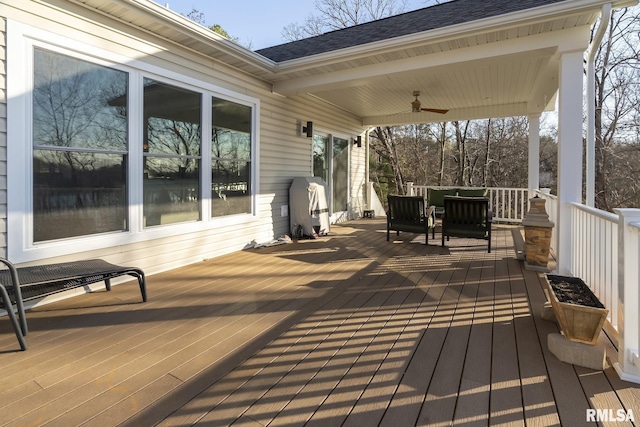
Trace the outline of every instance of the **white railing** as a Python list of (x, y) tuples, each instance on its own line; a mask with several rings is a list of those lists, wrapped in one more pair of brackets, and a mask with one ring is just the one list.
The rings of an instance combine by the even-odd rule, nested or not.
[[(496, 222), (521, 223), (528, 209), (528, 189), (518, 188), (488, 187), (489, 192), (490, 208), (494, 215), (493, 220)], [(435, 186), (427, 186), (415, 185), (410, 182), (407, 185), (407, 194), (421, 196), (428, 198), (428, 189), (453, 189), (457, 188), (472, 189), (482, 189), (478, 187)]]
[(498, 222), (510, 222), (521, 223), (524, 218), (529, 207), (529, 194), (528, 189), (516, 188), (489, 187), (489, 193), (490, 205), (491, 209), (494, 214), (494, 220)]
[(640, 209), (614, 209), (614, 214), (573, 202), (571, 206), (571, 234), (573, 253), (570, 265), (572, 275), (582, 279), (592, 290), (609, 311), (608, 320), (618, 334), (618, 359), (614, 366), (620, 377), (624, 380), (640, 383)]
[(591, 289), (605, 306), (609, 309), (608, 319), (614, 328), (618, 331), (618, 312), (619, 308), (618, 287), (618, 215), (576, 203), (572, 205), (571, 221), (573, 225), (572, 234), (573, 259), (571, 261), (571, 272), (573, 276), (581, 278)]
[(618, 252), (618, 258), (612, 263), (618, 265), (618, 274), (617, 281), (619, 298), (617, 331), (619, 335), (618, 360), (614, 366), (620, 377), (624, 380), (640, 383), (640, 292), (639, 288), (640, 282), (640, 209), (614, 209), (618, 218), (617, 240)]

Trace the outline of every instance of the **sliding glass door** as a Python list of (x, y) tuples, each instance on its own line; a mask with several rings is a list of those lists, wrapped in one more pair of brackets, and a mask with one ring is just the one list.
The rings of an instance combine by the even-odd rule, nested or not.
[(329, 188), (328, 201), (330, 205), (330, 211), (335, 220), (336, 214), (347, 212), (348, 208), (349, 180), (349, 143), (348, 139), (341, 138), (330, 135), (314, 134), (312, 146), (313, 154), (313, 175), (322, 178), (326, 183)]
[(332, 212), (346, 212), (348, 209), (348, 195), (349, 191), (348, 184), (349, 150), (348, 140), (336, 137), (333, 137), (332, 142), (332, 203)]

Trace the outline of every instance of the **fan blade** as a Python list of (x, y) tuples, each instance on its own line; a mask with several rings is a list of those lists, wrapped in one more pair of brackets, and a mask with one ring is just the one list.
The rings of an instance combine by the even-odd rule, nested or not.
[(423, 111), (431, 112), (441, 114), (445, 114), (450, 110), (442, 109), (424, 108), (423, 108), (420, 109)]

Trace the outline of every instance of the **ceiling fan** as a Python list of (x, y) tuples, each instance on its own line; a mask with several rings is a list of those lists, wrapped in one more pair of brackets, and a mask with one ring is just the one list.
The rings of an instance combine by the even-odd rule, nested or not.
[(420, 91), (415, 91), (414, 90), (413, 95), (415, 98), (415, 100), (411, 102), (412, 108), (412, 112), (419, 112), (424, 111), (436, 113), (440, 114), (444, 114), (448, 112), (450, 110), (445, 109), (423, 108), (421, 106), (421, 102), (417, 99), (420, 95)]

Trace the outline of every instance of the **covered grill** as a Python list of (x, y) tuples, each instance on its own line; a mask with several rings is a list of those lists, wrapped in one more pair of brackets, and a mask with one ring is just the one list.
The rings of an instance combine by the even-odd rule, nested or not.
[(328, 191), (327, 185), (323, 179), (318, 177), (298, 177), (293, 180), (289, 190), (289, 204), (290, 226), (291, 232), (293, 237), (315, 237), (328, 234), (330, 229), (329, 210), (326, 195)]

